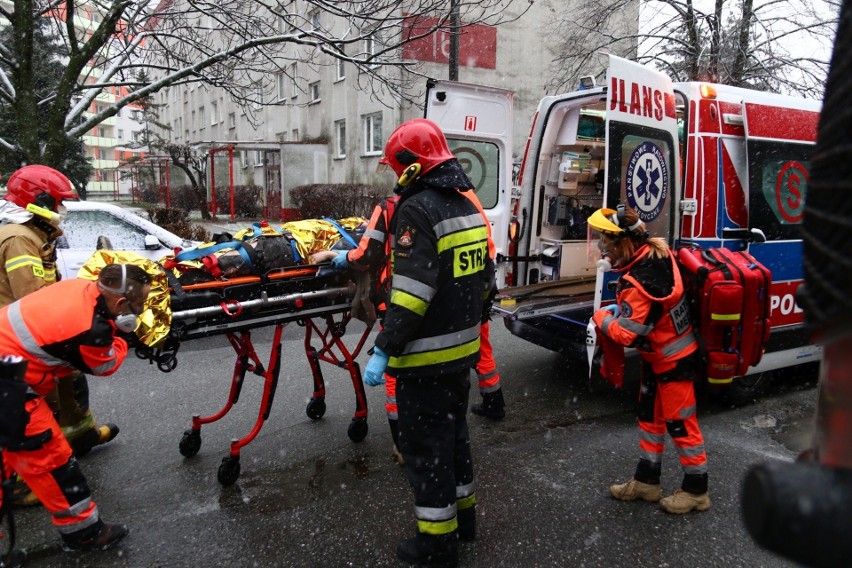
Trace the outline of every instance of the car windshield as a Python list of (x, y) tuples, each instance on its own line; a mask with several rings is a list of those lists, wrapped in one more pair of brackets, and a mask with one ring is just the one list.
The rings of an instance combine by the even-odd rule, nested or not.
[(103, 236), (107, 237), (115, 250), (137, 250), (145, 248), (145, 231), (115, 216), (103, 211), (68, 211), (61, 224), (64, 233), (57, 243), (60, 248), (95, 250), (98, 237)]

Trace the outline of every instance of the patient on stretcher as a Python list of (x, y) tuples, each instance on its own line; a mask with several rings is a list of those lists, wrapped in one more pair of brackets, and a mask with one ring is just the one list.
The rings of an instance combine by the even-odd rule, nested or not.
[(233, 235), (216, 235), (217, 239), (194, 248), (180, 251), (161, 260), (161, 264), (175, 276), (180, 286), (215, 280), (225, 280), (239, 276), (262, 275), (274, 269), (304, 264), (318, 264), (334, 258), (334, 250), (354, 248), (367, 221), (359, 216), (335, 221), (329, 219), (297, 221), (286, 223), (277, 228), (267, 223), (258, 223)]

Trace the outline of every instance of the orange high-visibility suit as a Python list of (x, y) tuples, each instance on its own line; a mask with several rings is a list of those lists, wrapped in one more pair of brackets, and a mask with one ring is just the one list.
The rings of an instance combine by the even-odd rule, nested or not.
[(604, 308), (593, 313), (593, 320), (602, 333), (620, 345), (635, 347), (644, 361), (639, 406), (640, 448), (641, 457), (634, 478), (642, 483), (659, 485), (666, 430), (676, 446), (684, 474), (682, 489), (693, 494), (707, 493), (707, 458), (702, 434), (698, 424), (693, 381), (697, 375), (695, 356), (698, 346), (685, 304), (683, 283), (672, 253), (661, 259), (651, 258), (648, 244), (638, 248), (635, 254), (619, 271), (622, 275), (618, 282), (616, 298), (620, 311), (618, 317)]
[(114, 373), (125, 359), (128, 348), (124, 340), (115, 336), (112, 319), (95, 281), (76, 279), (59, 282), (36, 291), (0, 309), (0, 354), (22, 356), (28, 363), (25, 381), (30, 389), (25, 408), (30, 417), (24, 437), (3, 450), (3, 461), (7, 475), (13, 470), (20, 475), (50, 513), (54, 524), (65, 539), (72, 538), (99, 523), (97, 507), (90, 494), (89, 488), (69, 445), (44, 398), (54, 388), (58, 380), (76, 369), (97, 375), (105, 376)]

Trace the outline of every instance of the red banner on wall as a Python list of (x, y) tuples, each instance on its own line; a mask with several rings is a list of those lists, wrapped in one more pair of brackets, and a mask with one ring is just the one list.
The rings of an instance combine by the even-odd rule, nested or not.
[[(496, 69), (497, 30), (493, 27), (484, 25), (469, 25), (461, 28), (459, 38), (459, 65), (463, 66), (490, 69)], [(447, 22), (444, 27), (428, 35), (405, 44), (403, 48), (403, 59), (439, 63), (449, 63), (450, 35)], [(407, 16), (404, 22), (404, 37), (408, 39), (426, 33), (440, 22), (436, 18), (417, 16)]]

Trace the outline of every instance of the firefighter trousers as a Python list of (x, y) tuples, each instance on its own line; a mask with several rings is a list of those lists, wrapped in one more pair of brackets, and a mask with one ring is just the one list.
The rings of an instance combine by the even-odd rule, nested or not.
[(405, 461), (405, 470), (415, 498), (415, 510), (419, 532), (438, 535), (450, 533), (457, 529), (456, 502), (461, 503), (460, 507), (471, 506), (475, 501), (473, 486), (473, 467), (466, 413), (469, 399), (470, 370), (436, 377), (406, 378), (398, 380), (396, 389), (399, 417), (400, 449)]
[(14, 471), (22, 478), (52, 516), (53, 523), (62, 535), (66, 537), (96, 524), (99, 518), (96, 504), (91, 498), (90, 490), (70, 447), (49, 407), (42, 397), (27, 401), (25, 408), (30, 417), (25, 432), (25, 439), (3, 450), (3, 464), (7, 478)]

